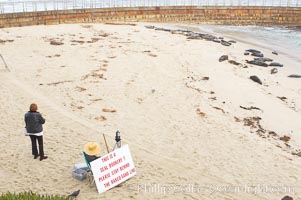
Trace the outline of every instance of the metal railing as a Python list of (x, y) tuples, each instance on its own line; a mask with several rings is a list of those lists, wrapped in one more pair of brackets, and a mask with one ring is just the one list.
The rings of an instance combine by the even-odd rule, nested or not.
[(143, 7), (166, 6), (270, 6), (293, 7), (301, 7), (301, 0), (50, 0), (28, 1), (10, 1), (4, 2), (0, 0), (0, 14), (6, 13), (29, 12), (43, 11), (60, 10), (82, 9), (91, 8), (104, 8), (127, 7)]

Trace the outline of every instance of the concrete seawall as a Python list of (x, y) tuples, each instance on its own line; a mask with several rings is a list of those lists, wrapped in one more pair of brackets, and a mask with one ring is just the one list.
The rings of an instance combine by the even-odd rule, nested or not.
[(31, 12), (4, 14), (0, 14), (0, 28), (7, 27), (12, 27), (36, 25), (44, 25), (70, 23), (88, 23), (99, 22), (103, 23), (108, 22), (178, 22), (187, 23), (210, 24), (239, 25), (286, 26), (301, 26), (301, 7), (223, 7), (213, 6), (209, 7), (189, 6), (178, 6), (176, 7), (146, 7), (134, 8), (130, 7), (126, 8), (108, 8), (90, 9), (68, 10), (53, 11)]

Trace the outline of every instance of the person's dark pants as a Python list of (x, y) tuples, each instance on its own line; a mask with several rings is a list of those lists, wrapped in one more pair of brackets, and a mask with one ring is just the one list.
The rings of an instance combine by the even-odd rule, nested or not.
[[(32, 146), (32, 155), (36, 156), (40, 155), (42, 157), (44, 156), (43, 143), (43, 136), (40, 136), (30, 135)], [(37, 150), (37, 142), (38, 140), (39, 148), (39, 153)]]

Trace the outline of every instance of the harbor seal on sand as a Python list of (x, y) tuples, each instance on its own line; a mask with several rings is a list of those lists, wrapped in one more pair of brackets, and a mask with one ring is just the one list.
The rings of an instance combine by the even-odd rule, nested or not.
[(228, 55), (223, 55), (219, 58), (219, 62), (224, 62), (222, 61), (228, 60)]
[(278, 62), (273, 62), (268, 65), (270, 66), (283, 67), (283, 64), (277, 63)]
[(250, 79), (259, 84), (262, 85), (262, 81), (256, 76), (250, 76)]
[(246, 60), (247, 63), (250, 64), (261, 66), (266, 67), (268, 66), (268, 64), (264, 62), (257, 60), (252, 60), (250, 61)]
[(293, 78), (301, 78), (301, 75), (291, 74), (293, 75), (289, 75), (288, 77)]

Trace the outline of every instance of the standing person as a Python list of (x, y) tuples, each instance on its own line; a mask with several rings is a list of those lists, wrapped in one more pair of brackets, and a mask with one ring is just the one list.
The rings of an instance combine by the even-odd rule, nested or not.
[[(26, 130), (30, 137), (32, 145), (32, 154), (34, 157), (34, 159), (38, 158), (40, 155), (40, 161), (44, 160), (42, 159), (47, 159), (48, 157), (44, 155), (43, 142), (43, 129), (42, 124), (46, 123), (45, 122), (45, 120), (42, 116), (37, 110), (38, 110), (38, 108), (37, 104), (34, 103), (30, 105), (30, 109), (25, 115)], [(38, 153), (37, 146), (37, 142), (38, 141), (39, 147), (39, 151)]]

